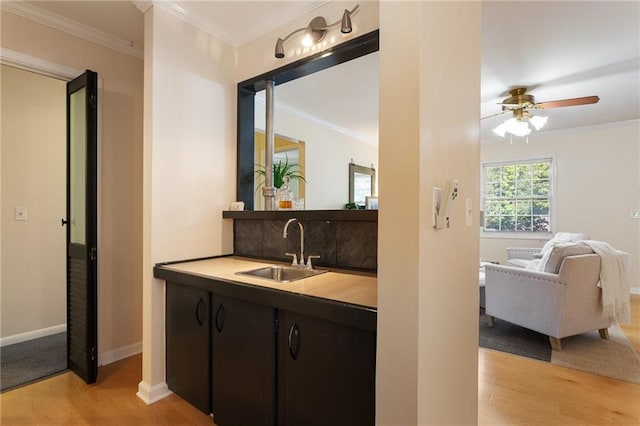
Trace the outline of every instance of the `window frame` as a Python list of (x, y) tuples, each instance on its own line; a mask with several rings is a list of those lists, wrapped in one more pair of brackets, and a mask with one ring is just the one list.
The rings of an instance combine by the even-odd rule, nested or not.
[[(555, 234), (556, 224), (556, 187), (557, 183), (556, 172), (556, 159), (554, 155), (544, 155), (542, 156), (530, 157), (512, 160), (496, 161), (486, 161), (481, 163), (480, 192), (482, 216), (480, 226), (481, 238), (527, 239), (532, 239), (547, 240)], [(548, 198), (549, 202), (549, 232), (513, 231), (487, 231), (484, 226), (485, 224), (484, 214), (486, 210), (486, 204), (487, 198), (485, 193), (486, 175), (486, 169), (490, 167), (538, 163), (549, 162), (549, 179), (550, 181)]]

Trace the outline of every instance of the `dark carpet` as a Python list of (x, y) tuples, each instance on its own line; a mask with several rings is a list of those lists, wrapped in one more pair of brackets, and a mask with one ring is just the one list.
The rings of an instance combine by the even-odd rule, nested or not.
[(479, 323), (479, 345), (482, 347), (545, 361), (550, 362), (552, 351), (550, 345), (548, 336), (527, 329), (503, 320), (497, 319), (493, 328), (488, 326), (488, 316), (481, 312)]
[(40, 379), (67, 370), (67, 360), (66, 333), (64, 332), (6, 346), (0, 348), (0, 391), (4, 391), (27, 384)]

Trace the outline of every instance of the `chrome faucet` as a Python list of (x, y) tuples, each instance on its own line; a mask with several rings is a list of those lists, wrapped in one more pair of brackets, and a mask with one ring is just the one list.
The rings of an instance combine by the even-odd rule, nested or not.
[(299, 220), (295, 218), (290, 218), (286, 223), (284, 227), (283, 233), (283, 237), (285, 240), (288, 236), (288, 228), (291, 223), (295, 221), (298, 223), (300, 230), (300, 257), (298, 261), (296, 258), (296, 254), (292, 253), (286, 253), (287, 256), (293, 256), (292, 266), (305, 266), (304, 257), (304, 228), (302, 224)]
[(317, 255), (309, 255), (305, 266), (304, 251), (304, 228), (301, 222), (297, 218), (292, 218), (286, 222), (283, 232), (283, 237), (285, 240), (288, 236), (288, 228), (291, 223), (295, 221), (298, 223), (300, 230), (300, 258), (298, 259), (296, 253), (284, 253), (288, 256), (292, 256), (292, 266), (300, 268), (313, 269), (312, 259), (317, 259), (321, 257)]

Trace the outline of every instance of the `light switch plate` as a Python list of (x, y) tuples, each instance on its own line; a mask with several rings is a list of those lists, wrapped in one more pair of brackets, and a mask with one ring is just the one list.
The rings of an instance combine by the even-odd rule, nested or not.
[(17, 206), (15, 209), (15, 220), (18, 221), (27, 221), (28, 217), (28, 211), (27, 207), (21, 206)]
[(434, 228), (436, 227), (437, 223), (437, 217), (440, 204), (441, 190), (442, 192), (441, 188), (437, 187), (433, 187), (432, 198), (432, 209), (433, 207), (432, 216), (432, 224)]

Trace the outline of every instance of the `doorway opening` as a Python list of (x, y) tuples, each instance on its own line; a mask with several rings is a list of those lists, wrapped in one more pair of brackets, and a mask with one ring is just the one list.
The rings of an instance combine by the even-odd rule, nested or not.
[(0, 366), (1, 374), (0, 389), (5, 390), (66, 370), (66, 293), (65, 230), (59, 219), (65, 217), (66, 203), (66, 82), (61, 80), (2, 64), (2, 132), (1, 199), (2, 210), (1, 265), (2, 277), (0, 287), (1, 297)]

